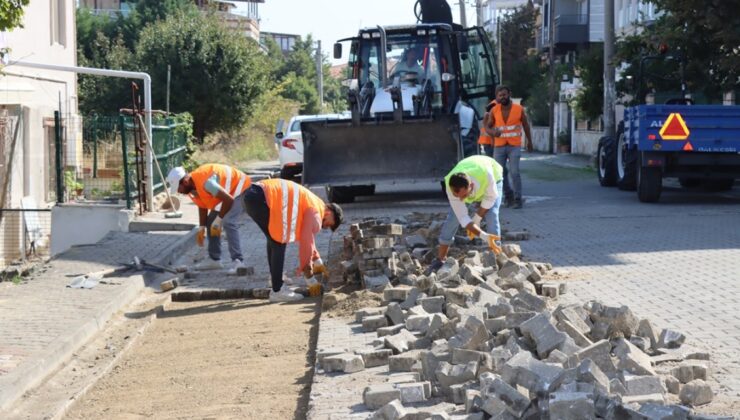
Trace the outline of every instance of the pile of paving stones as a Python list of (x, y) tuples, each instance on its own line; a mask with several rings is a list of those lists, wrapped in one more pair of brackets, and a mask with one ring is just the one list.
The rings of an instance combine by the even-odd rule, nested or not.
[(363, 392), (364, 403), (376, 419), (486, 419), (549, 419), (676, 419), (701, 418), (688, 407), (710, 403), (714, 392), (706, 382), (710, 355), (685, 344), (685, 335), (668, 329), (658, 330), (646, 319), (638, 319), (627, 306), (613, 307), (593, 301), (582, 305), (557, 305), (556, 300), (564, 285), (542, 279), (552, 267), (548, 264), (521, 261), (519, 246), (506, 243), (503, 254), (495, 255), (490, 251), (469, 250), (461, 259), (448, 258), (437, 272), (425, 276), (421, 267), (431, 259), (427, 238), (404, 238), (402, 225), (368, 221), (352, 226), (344, 244), (346, 278), (360, 278), (366, 287), (382, 292), (384, 306), (356, 311), (356, 320), (364, 331), (378, 334), (371, 347), (360, 349), (319, 349), (317, 359), (319, 373), (350, 373), (385, 365), (390, 373), (388, 383), (370, 385)]

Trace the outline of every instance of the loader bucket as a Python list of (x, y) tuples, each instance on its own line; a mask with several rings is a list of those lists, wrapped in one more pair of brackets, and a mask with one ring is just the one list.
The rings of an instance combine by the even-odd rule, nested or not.
[(461, 156), (459, 123), (457, 115), (441, 115), (432, 117), (409, 117), (401, 121), (388, 121), (366, 120), (355, 126), (351, 120), (334, 120), (301, 123), (304, 145), (303, 184), (340, 186), (435, 181), (441, 180), (454, 166)]

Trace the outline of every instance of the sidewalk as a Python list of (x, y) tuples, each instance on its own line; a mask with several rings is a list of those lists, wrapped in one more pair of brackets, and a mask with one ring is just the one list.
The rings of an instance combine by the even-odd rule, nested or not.
[(130, 233), (112, 232), (96, 244), (71, 248), (38, 269), (20, 284), (6, 282), (0, 283), (0, 382), (0, 414), (28, 390), (39, 384), (100, 330), (115, 313), (133, 300), (155, 276), (139, 272), (124, 273), (121, 277), (103, 278), (100, 284), (91, 289), (75, 289), (66, 287), (75, 276), (112, 268), (120, 267), (120, 263), (130, 262), (135, 255), (151, 263), (168, 264), (193, 243), (191, 231)]
[(595, 168), (595, 164), (594, 160), (591, 156), (570, 154), (547, 154), (536, 152), (531, 153), (522, 153), (522, 160), (548, 164), (561, 167), (581, 169), (586, 168)]

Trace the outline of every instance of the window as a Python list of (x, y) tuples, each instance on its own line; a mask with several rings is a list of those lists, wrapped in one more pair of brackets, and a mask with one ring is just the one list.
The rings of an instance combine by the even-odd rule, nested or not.
[(66, 47), (66, 4), (66, 0), (50, 0), (50, 45), (58, 44)]

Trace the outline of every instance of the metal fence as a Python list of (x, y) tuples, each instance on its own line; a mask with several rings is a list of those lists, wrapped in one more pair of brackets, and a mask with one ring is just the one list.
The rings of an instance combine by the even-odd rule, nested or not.
[(0, 267), (5, 267), (12, 264), (49, 256), (49, 252), (51, 225), (51, 209), (0, 209)]
[[(145, 183), (148, 182), (144, 171), (147, 152), (146, 139), (143, 128), (134, 117), (129, 115), (109, 116), (92, 115), (82, 118), (82, 136), (80, 148), (70, 143), (77, 140), (65, 138), (63, 126), (67, 123), (57, 116), (55, 120), (55, 149), (61, 153), (56, 160), (56, 180), (57, 202), (97, 202), (110, 203), (125, 202), (128, 209), (133, 209), (136, 205), (141, 212), (151, 210), (145, 200)], [(182, 164), (187, 150), (188, 132), (182, 123), (175, 122), (173, 118), (157, 116), (153, 118), (152, 137), (153, 149), (165, 175), (171, 168)], [(155, 170), (153, 182), (155, 194), (163, 189), (163, 181)]]

